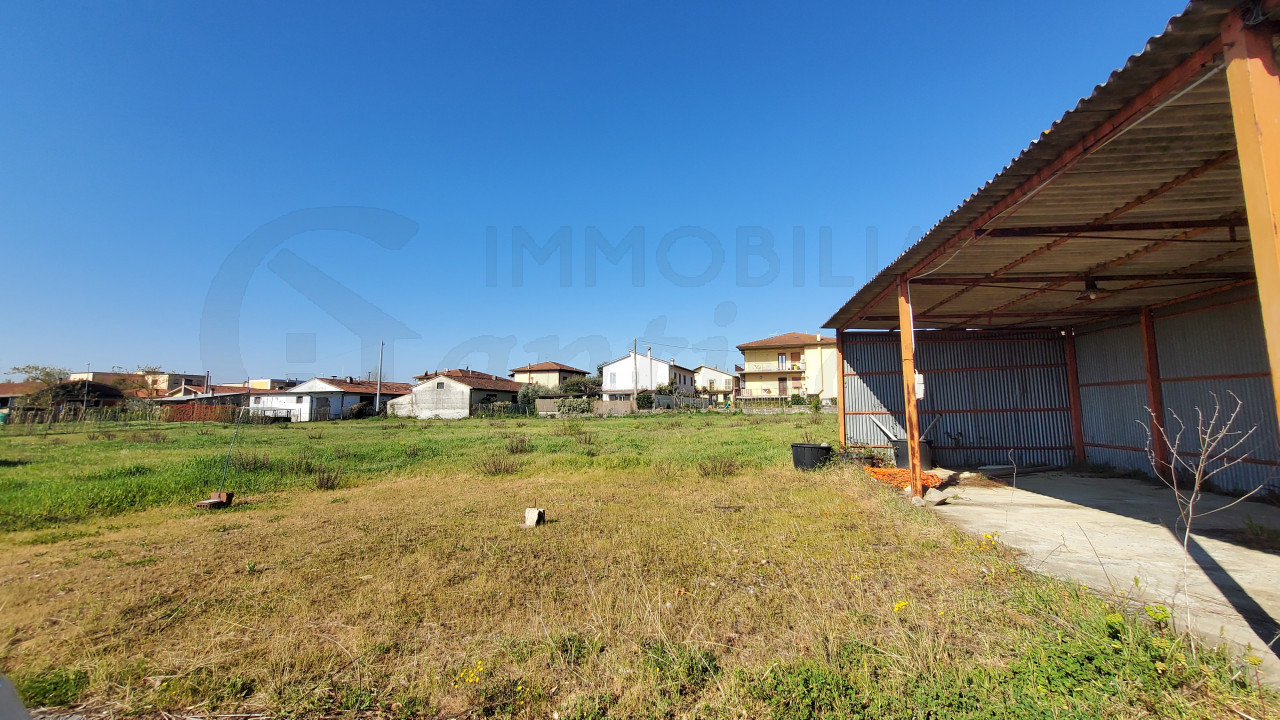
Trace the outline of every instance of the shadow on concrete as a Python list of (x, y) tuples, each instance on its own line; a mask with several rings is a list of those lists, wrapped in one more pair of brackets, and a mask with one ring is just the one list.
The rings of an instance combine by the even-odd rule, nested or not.
[[(1277, 648), (1277, 641), (1280, 637), (1280, 624), (1260, 605), (1254, 599), (1196, 540), (1194, 534), (1188, 539), (1187, 550), (1189, 555), (1258, 637), (1263, 639), (1274, 652)], [(1180, 544), (1182, 540), (1182, 530), (1176, 526), (1167, 528)]]
[[(1205, 493), (1197, 505), (1197, 515), (1221, 508), (1227, 509), (1194, 519), (1192, 523), (1193, 531), (1187, 547), (1189, 556), (1254, 632), (1272, 648), (1276, 648), (1280, 632), (1280, 621), (1270, 615), (1195, 538), (1198, 534), (1252, 550), (1249, 544), (1240, 542), (1235, 531), (1242, 530), (1251, 517), (1258, 516), (1261, 524), (1280, 528), (1280, 508), (1264, 503), (1246, 501), (1227, 508), (1237, 498)], [(1176, 500), (1171, 489), (1157, 483), (1129, 478), (1098, 477), (1052, 473), (1021, 478), (1016, 483), (1017, 489), (1098, 510), (1162, 526), (1168, 530), (1181, 546), (1183, 525)]]

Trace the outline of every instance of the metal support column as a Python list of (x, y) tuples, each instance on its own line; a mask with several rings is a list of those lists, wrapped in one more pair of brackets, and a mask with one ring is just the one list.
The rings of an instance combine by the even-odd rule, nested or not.
[(923, 496), (923, 482), (921, 464), (919, 428), (915, 383), (914, 334), (914, 321), (907, 276), (903, 275), (898, 278), (898, 305), (904, 403), (905, 426), (911, 476), (911, 491), (913, 496), (918, 497)]
[(1280, 73), (1273, 50), (1272, 31), (1267, 25), (1247, 27), (1239, 9), (1230, 14), (1221, 28), (1227, 66), (1226, 70), (1258, 290), (1261, 302), (1264, 330), (1270, 361), (1274, 400), (1280, 414)]

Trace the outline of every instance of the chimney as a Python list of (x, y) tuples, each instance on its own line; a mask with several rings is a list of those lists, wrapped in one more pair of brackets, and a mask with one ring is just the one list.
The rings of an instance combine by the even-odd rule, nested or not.
[(820, 333), (815, 333), (815, 337), (816, 341), (820, 342), (822, 339), (822, 337)]

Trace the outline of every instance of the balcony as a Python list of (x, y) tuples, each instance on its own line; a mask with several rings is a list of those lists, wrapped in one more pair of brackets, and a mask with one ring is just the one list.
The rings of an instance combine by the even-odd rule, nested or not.
[(746, 363), (745, 372), (796, 372), (805, 370), (805, 365), (804, 361), (787, 361), (783, 362), (750, 362)]

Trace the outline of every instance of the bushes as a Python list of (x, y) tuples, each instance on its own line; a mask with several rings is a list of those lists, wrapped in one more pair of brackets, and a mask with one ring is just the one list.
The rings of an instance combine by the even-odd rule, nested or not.
[(652, 409), (654, 405), (654, 398), (653, 394), (647, 391), (642, 391), (636, 397), (636, 405), (637, 409)]
[(557, 412), (562, 415), (577, 415), (590, 414), (594, 406), (594, 401), (590, 398), (560, 398), (555, 400)]
[(805, 397), (799, 394), (792, 394), (788, 403), (793, 406), (802, 406), (807, 404)]

